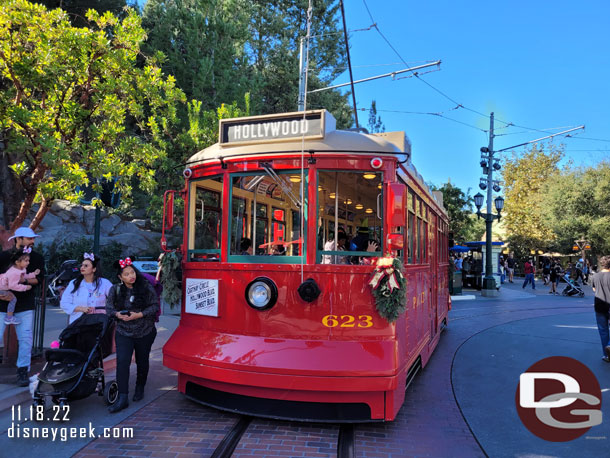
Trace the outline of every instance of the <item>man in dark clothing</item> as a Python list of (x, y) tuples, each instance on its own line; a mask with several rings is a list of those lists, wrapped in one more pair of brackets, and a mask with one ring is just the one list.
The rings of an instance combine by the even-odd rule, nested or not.
[(601, 270), (593, 276), (592, 281), (593, 290), (595, 294), (594, 305), (598, 329), (600, 336), (602, 347), (603, 360), (610, 363), (610, 332), (609, 328), (610, 312), (610, 256), (605, 256), (600, 259), (599, 263)]
[[(14, 292), (17, 299), (14, 316), (20, 320), (20, 324), (14, 326), (19, 344), (17, 364), (17, 379), (16, 383), (20, 386), (25, 386), (29, 384), (28, 374), (30, 367), (33, 338), (33, 323), (36, 292), (35, 285), (42, 284), (45, 273), (44, 257), (37, 252), (31, 251), (29, 264), (26, 271), (30, 273), (39, 268), (40, 272), (37, 277), (23, 282), (32, 286), (32, 289), (22, 292)], [(15, 239), (15, 249), (21, 249), (27, 247), (32, 247), (37, 236), (32, 229), (25, 227), (17, 229), (11, 239)], [(9, 267), (12, 250), (8, 250), (0, 253), (0, 272), (6, 271)], [(4, 335), (5, 327), (4, 318), (6, 314), (8, 302), (0, 299), (0, 337)]]

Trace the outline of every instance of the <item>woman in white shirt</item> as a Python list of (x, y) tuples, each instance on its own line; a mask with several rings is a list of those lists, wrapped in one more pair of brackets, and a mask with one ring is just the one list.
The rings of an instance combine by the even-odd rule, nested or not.
[(97, 268), (100, 258), (92, 253), (84, 253), (82, 263), (80, 267), (80, 275), (69, 283), (62, 296), (60, 303), (61, 308), (70, 316), (69, 323), (71, 323), (80, 317), (84, 313), (105, 313), (105, 304), (108, 293), (112, 285), (108, 279), (101, 278)]

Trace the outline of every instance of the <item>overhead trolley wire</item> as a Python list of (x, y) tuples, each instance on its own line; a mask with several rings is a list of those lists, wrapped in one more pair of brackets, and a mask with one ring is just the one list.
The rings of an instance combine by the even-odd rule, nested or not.
[[(456, 101), (456, 100), (427, 81), (420, 77), (417, 71), (412, 73), (417, 79), (425, 84), (439, 94), (456, 105), (456, 108), (461, 108), (488, 119), (491, 117)], [(373, 25), (372, 25), (386, 43), (404, 64), (408, 67), (410, 66), (382, 32), (372, 15), (366, 0), (363, 0), (363, 3)], [(495, 120), (506, 125), (505, 127), (516, 127), (530, 131), (544, 132), (545, 134), (549, 130), (539, 129), (519, 125), (496, 118)], [(467, 126), (476, 128), (480, 130), (486, 131), (463, 122)], [(456, 120), (450, 119), (456, 122), (462, 123), (461, 122)], [(606, 141), (610, 142), (610, 140), (598, 140), (601, 141)], [(431, 114), (429, 113), (419, 113), (422, 114)]]

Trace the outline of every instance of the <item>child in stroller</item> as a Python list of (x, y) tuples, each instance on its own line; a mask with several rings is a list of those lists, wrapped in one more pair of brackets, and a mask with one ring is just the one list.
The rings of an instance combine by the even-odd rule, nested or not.
[(577, 280), (573, 280), (567, 272), (563, 275), (563, 279), (567, 284), (563, 290), (561, 294), (565, 296), (573, 296), (584, 297), (584, 292), (580, 286)]
[(76, 320), (63, 330), (59, 338), (61, 348), (46, 350), (45, 357), (47, 362), (38, 376), (39, 383), (33, 395), (35, 405), (45, 405), (45, 401), (48, 396), (56, 403), (62, 406), (73, 400), (83, 399), (97, 390), (99, 396), (103, 395), (107, 406), (115, 403), (118, 397), (118, 386), (115, 380), (106, 385), (102, 360), (111, 353), (114, 321), (106, 315), (100, 314), (86, 314)]

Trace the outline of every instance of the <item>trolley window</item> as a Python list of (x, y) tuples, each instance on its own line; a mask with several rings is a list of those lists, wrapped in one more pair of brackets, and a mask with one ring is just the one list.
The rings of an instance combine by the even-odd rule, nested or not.
[(383, 206), (382, 173), (345, 171), (318, 171), (318, 240), (317, 263), (328, 264), (369, 264), (373, 257), (381, 256)]
[(231, 213), (228, 244), (229, 262), (260, 263), (296, 263), (301, 262), (302, 245), (305, 238), (301, 233), (306, 225), (301, 223), (301, 214), (307, 215), (307, 201), (301, 199), (301, 176), (299, 171), (278, 172), (271, 169), (257, 174), (239, 173), (231, 174), (231, 192), (230, 197)]
[(221, 208), (222, 198), (222, 177), (212, 177), (191, 182), (189, 193), (189, 212), (188, 261), (220, 261), (221, 231), (222, 212)]

